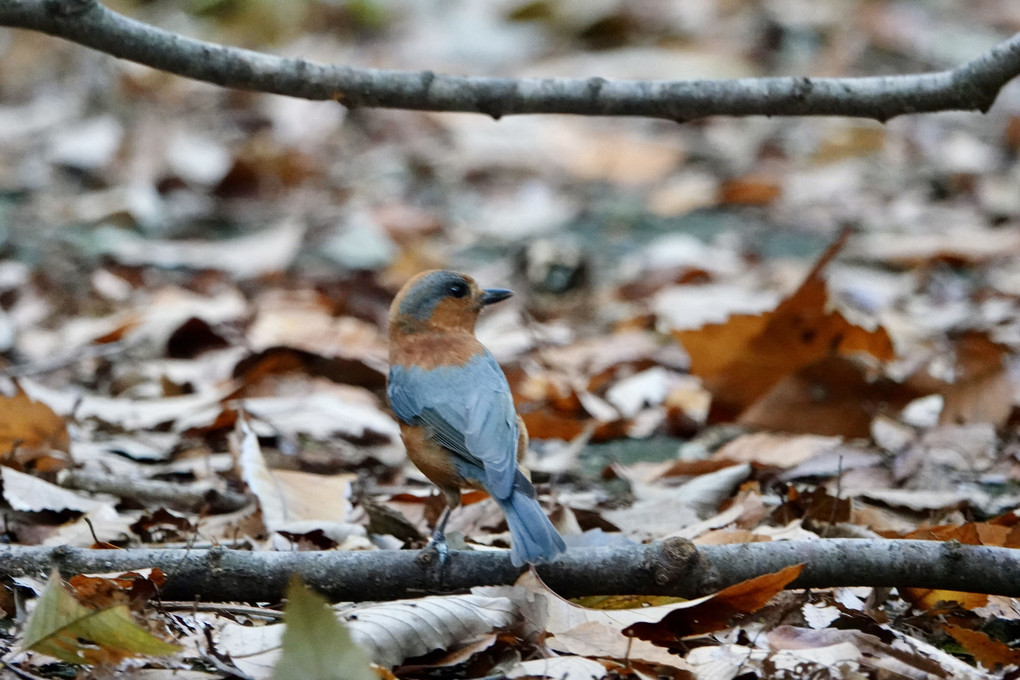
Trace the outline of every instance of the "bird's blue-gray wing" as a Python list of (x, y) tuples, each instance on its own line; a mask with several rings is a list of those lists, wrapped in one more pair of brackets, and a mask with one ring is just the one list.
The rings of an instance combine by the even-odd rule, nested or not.
[(516, 413), (506, 378), (493, 357), (487, 351), (477, 355), (464, 365), (441, 367), (429, 370), (414, 366), (392, 365), (389, 372), (388, 394), (393, 412), (404, 422), (425, 427), (431, 438), (459, 456), (458, 467), (462, 474), (479, 479), (493, 496), (504, 499), (511, 494), (515, 477), (517, 445), (519, 432)]

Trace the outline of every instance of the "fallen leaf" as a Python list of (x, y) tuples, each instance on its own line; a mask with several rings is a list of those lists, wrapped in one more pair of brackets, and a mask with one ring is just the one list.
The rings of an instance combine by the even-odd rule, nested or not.
[(851, 517), (852, 506), (849, 500), (835, 497), (826, 492), (825, 487), (818, 487), (803, 493), (791, 486), (787, 491), (787, 500), (773, 512), (772, 518), (776, 523), (784, 525), (796, 520), (812, 521), (819, 524), (826, 525), (849, 521)]
[(782, 195), (782, 187), (770, 176), (745, 176), (724, 181), (720, 191), (720, 201), (725, 204), (736, 204), (761, 206), (770, 204)]
[(697, 330), (675, 330), (674, 335), (691, 356), (691, 372), (702, 378), (714, 398), (711, 418), (718, 420), (736, 417), (765, 394), (783, 378), (820, 360), (863, 353), (885, 361), (895, 358), (892, 343), (887, 331), (880, 327), (872, 331), (850, 324), (839, 311), (829, 311), (825, 281), (821, 274), (825, 267), (837, 254), (850, 234), (845, 232), (824, 252), (799, 288), (770, 312), (759, 315), (735, 315), (723, 324), (709, 324)]
[(831, 450), (840, 445), (841, 439), (837, 437), (828, 437), (809, 435), (796, 436), (766, 433), (762, 432), (743, 435), (725, 444), (713, 453), (712, 458), (783, 468), (792, 468), (816, 456)]
[(676, 608), (657, 623), (636, 623), (623, 630), (624, 634), (667, 647), (674, 646), (683, 638), (724, 629), (735, 616), (742, 614), (753, 613), (765, 605), (771, 598), (799, 576), (805, 565), (799, 564), (787, 567), (777, 572), (762, 575), (728, 587), (714, 594), (689, 602), (690, 606)]
[(52, 457), (51, 451), (67, 453), (71, 444), (64, 420), (45, 403), (31, 399), (18, 385), (14, 396), (0, 395), (0, 453), (8, 465), (14, 463), (23, 468), (36, 466), (33, 460), (46, 467), (46, 471), (54, 471), (67, 465), (70, 460)]
[(832, 356), (796, 369), (781, 378), (762, 395), (739, 414), (735, 421), (748, 427), (833, 437), (862, 438), (869, 436), (871, 424), (875, 417), (885, 411), (897, 411), (921, 394), (910, 387), (883, 377), (872, 379), (862, 363), (852, 358)]
[(54, 570), (27, 623), (23, 634), (22, 647), (57, 658), (74, 665), (88, 665), (116, 663), (128, 657), (169, 655), (181, 651), (180, 647), (154, 637), (135, 623), (126, 604), (97, 609), (80, 603), (63, 585), (58, 572)]
[(350, 358), (343, 356), (328, 356), (293, 347), (273, 346), (246, 357), (237, 363), (232, 375), (243, 382), (245, 391), (269, 376), (299, 371), (311, 376), (320, 376), (338, 383), (362, 386), (375, 389), (385, 386), (385, 374), (384, 365), (379, 361)]
[(1012, 412), (1014, 386), (1008, 375), (1005, 361), (1013, 353), (1005, 345), (992, 341), (987, 332), (968, 331), (953, 340), (953, 372), (948, 379), (934, 378), (924, 371), (918, 371), (904, 382), (920, 393), (937, 393), (944, 396), (944, 404), (939, 420), (941, 424), (991, 423), (999, 427), (1004, 426)]
[(146, 238), (118, 229), (115, 235), (111, 234), (106, 245), (107, 253), (121, 263), (133, 265), (151, 265), (168, 268), (186, 267), (194, 269), (208, 269), (226, 271), (241, 279), (254, 277), (286, 269), (298, 252), (304, 237), (305, 225), (294, 221), (286, 221), (274, 227), (248, 235), (228, 240), (159, 240)]
[(950, 624), (944, 624), (943, 629), (961, 645), (984, 667), (994, 671), (1003, 666), (1020, 665), (1020, 651), (1001, 641), (992, 638), (984, 632), (973, 630)]
[(286, 627), (282, 639), (282, 652), (272, 675), (278, 680), (332, 680), (339, 677), (351, 680), (378, 680), (378, 676), (371, 669), (367, 654), (353, 639), (347, 627), (341, 623), (325, 598), (306, 587), (296, 573), (291, 578), (286, 594), (285, 623)]
[(106, 609), (118, 605), (127, 604), (134, 610), (138, 610), (153, 597), (157, 596), (159, 589), (166, 581), (166, 577), (162, 570), (154, 567), (140, 572), (133, 571), (119, 574), (98, 576), (78, 574), (68, 581), (78, 601), (96, 609)]
[(506, 597), (487, 597), (472, 594), (468, 595), (437, 596), (372, 604), (345, 609), (341, 616), (355, 642), (366, 651), (373, 662), (385, 667), (391, 667), (411, 657), (420, 656), (435, 650), (451, 649), (479, 634), (510, 627), (519, 615), (516, 606)]
[(12, 468), (4, 466), (0, 468), (0, 478), (3, 482), (3, 496), (13, 509), (28, 512), (40, 512), (46, 510), (56, 512), (70, 511), (77, 512), (90, 512), (115, 502), (112, 498), (108, 501), (98, 498), (84, 496), (28, 474), (20, 472)]
[(820, 649), (848, 642), (864, 654), (859, 657), (863, 667), (879, 672), (879, 677), (920, 678), (937, 677), (973, 678), (973, 668), (943, 651), (918, 639), (900, 634), (885, 625), (877, 626), (875, 636), (856, 630), (843, 630), (832, 628), (814, 630), (787, 625), (780, 625), (767, 633), (768, 645), (775, 650), (789, 650)]

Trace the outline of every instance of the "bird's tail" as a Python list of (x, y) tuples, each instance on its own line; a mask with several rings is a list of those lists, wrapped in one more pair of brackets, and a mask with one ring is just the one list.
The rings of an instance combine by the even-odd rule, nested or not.
[(554, 559), (566, 549), (563, 540), (536, 500), (533, 486), (519, 470), (512, 492), (508, 498), (496, 500), (504, 511), (511, 534), (511, 561), (516, 567), (526, 563), (539, 563)]

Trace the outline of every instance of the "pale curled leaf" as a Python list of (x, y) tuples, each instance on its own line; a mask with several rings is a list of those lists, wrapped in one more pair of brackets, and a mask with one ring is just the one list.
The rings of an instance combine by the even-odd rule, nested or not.
[(395, 665), (410, 657), (419, 656), (437, 649), (446, 649), (479, 634), (510, 626), (518, 617), (517, 607), (507, 598), (471, 595), (441, 596), (376, 604), (345, 611), (343, 615), (354, 641), (364, 648), (375, 663), (387, 667)]
[(624, 636), (618, 627), (606, 625), (605, 623), (592, 621), (546, 639), (546, 645), (551, 649), (584, 657), (625, 659), (670, 666), (684, 670), (693, 670), (682, 657), (645, 641)]
[[(471, 595), (455, 595), (369, 604), (335, 614), (345, 626), (356, 645), (366, 653), (371, 663), (390, 668), (409, 658), (422, 655), (437, 649), (449, 649), (480, 634), (507, 627), (516, 622), (520, 616), (518, 609), (508, 598)], [(269, 666), (276, 663), (284, 626), (267, 626), (254, 629), (236, 624), (229, 624), (221, 628), (219, 646), (232, 655), (241, 669), (261, 676)]]
[(525, 677), (523, 678), (546, 677), (570, 680), (581, 679), (601, 678), (606, 677), (606, 667), (597, 661), (579, 656), (563, 656), (528, 660), (515, 667), (507, 676), (511, 678)]
[(107, 246), (108, 252), (120, 262), (126, 264), (148, 264), (167, 267), (188, 267), (198, 269), (215, 269), (229, 272), (242, 279), (285, 269), (291, 262), (302, 242), (305, 230), (304, 225), (298, 222), (287, 220), (272, 228), (224, 242), (204, 240), (157, 240), (138, 237), (119, 229), (116, 239), (111, 239)]
[(45, 510), (60, 512), (67, 510), (82, 512), (92, 512), (107, 504), (100, 500), (86, 497), (31, 475), (4, 466), (0, 468), (0, 478), (3, 482), (3, 498), (16, 510), (27, 512), (39, 512)]
[(321, 475), (297, 471), (275, 470), (269, 468), (263, 456), (258, 440), (246, 417), (240, 417), (230, 443), (245, 483), (258, 500), (266, 528), (272, 532), (283, 530), (299, 533), (329, 526), (332, 533), (346, 534), (357, 527), (341, 523), (350, 510), (350, 485), (354, 475)]
[(318, 392), (304, 395), (250, 398), (244, 401), (244, 408), (255, 417), (271, 424), (279, 431), (294, 437), (306, 435), (316, 439), (325, 440), (336, 435), (358, 438), (366, 437), (373, 434), (395, 439), (399, 436), (399, 427), (393, 419), (378, 408), (361, 403), (354, 399), (345, 399), (333, 393)]
[(257, 437), (251, 428), (246, 417), (242, 414), (237, 420), (235, 430), (230, 439), (230, 446), (241, 472), (241, 476), (248, 488), (258, 499), (265, 528), (271, 532), (286, 522), (287, 518), (286, 502), (279, 484), (268, 467), (262, 453)]
[(288, 522), (313, 521), (321, 521), (344, 522), (351, 510), (351, 485), (358, 477), (353, 474), (328, 475), (281, 469), (271, 470), (272, 477), (276, 480), (276, 487), (281, 493), (286, 504)]
[[(229, 393), (229, 389), (219, 388), (195, 394), (163, 398), (139, 399), (100, 396), (93, 393), (83, 393), (77, 389), (54, 389), (39, 382), (22, 379), (20, 383), (29, 396), (45, 403), (56, 412), (66, 416), (73, 413), (77, 420), (94, 420), (115, 425), (123, 431), (152, 430), (168, 423), (176, 423), (187, 417), (215, 408), (219, 411), (219, 404)], [(174, 431), (180, 431), (179, 425)]]
[(281, 654), (282, 641), (285, 625), (250, 626), (232, 622), (218, 621), (219, 629), (216, 639), (217, 649), (230, 656), (237, 668), (251, 678), (270, 678)]

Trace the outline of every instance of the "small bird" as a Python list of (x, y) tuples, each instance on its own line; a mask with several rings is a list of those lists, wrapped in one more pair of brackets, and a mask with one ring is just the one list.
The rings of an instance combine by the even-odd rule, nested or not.
[(482, 308), (512, 296), (512, 290), (480, 288), (471, 277), (451, 271), (433, 270), (417, 274), (399, 291), (389, 310), (389, 345), (390, 367), (387, 392), (392, 409), (401, 423), (402, 437), (411, 460), (446, 496), (446, 507), (434, 531), (429, 545), (437, 550), (442, 564), (448, 552), (444, 531), (450, 512), (461, 504), (461, 488), (480, 488), (488, 492), (503, 509), (511, 534), (511, 561), (515, 566), (552, 560), (565, 549), (564, 542), (537, 502), (533, 485), (516, 464), (529, 445), (526, 427), (516, 412), (507, 379), (492, 355), (474, 336), (475, 323)]

